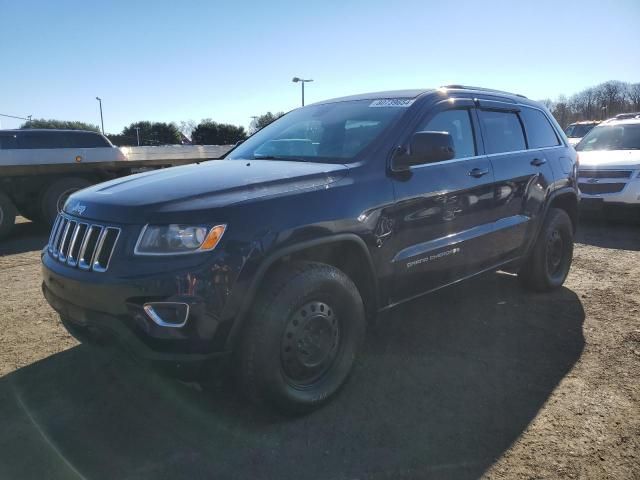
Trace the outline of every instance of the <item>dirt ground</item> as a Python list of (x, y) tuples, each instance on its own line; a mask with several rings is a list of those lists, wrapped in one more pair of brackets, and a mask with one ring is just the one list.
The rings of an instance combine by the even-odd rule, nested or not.
[(501, 273), (488, 275), (406, 305), (387, 315), (370, 333), (352, 378), (332, 404), (309, 416), (292, 420), (276, 417), (247, 405), (224, 378), (203, 390), (146, 371), (107, 351), (81, 346), (67, 335), (40, 293), (39, 251), (47, 237), (28, 221), (19, 225), (17, 234), (0, 246), (0, 478), (270, 478), (274, 479), (523, 478), (585, 478), (640, 479), (640, 225), (612, 225), (594, 218), (580, 224), (572, 270), (564, 289), (545, 295), (523, 292), (512, 275)]

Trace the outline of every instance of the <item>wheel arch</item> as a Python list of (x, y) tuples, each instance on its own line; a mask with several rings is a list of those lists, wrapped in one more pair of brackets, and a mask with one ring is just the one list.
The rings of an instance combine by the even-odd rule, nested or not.
[[(340, 234), (307, 241), (285, 247), (270, 254), (261, 262), (252, 279), (240, 308), (235, 317), (226, 341), (226, 350), (232, 350), (249, 315), (261, 285), (274, 271), (290, 262), (301, 260), (316, 261), (328, 264), (340, 269), (354, 282), (362, 298), (367, 318), (372, 318), (379, 309), (379, 287), (373, 261), (366, 244), (362, 238), (355, 234)], [(336, 256), (339, 252), (344, 253), (340, 262)]]

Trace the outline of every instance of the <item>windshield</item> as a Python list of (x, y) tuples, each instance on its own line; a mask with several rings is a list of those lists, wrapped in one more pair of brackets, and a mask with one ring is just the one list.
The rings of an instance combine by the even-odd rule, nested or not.
[(572, 138), (580, 138), (584, 136), (591, 130), (594, 128), (594, 124), (576, 124), (568, 126), (565, 132), (566, 136)]
[(581, 151), (606, 150), (635, 150), (640, 149), (640, 124), (619, 124), (617, 125), (605, 125), (595, 128), (584, 137), (576, 147), (576, 150)]
[(352, 159), (373, 141), (405, 111), (410, 102), (384, 102), (369, 99), (314, 105), (295, 110), (282, 117), (258, 132), (228, 155), (228, 159), (271, 159), (323, 162), (344, 162)]

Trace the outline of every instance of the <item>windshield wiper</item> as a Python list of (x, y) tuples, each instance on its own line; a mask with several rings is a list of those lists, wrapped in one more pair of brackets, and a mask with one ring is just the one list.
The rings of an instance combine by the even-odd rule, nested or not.
[(308, 160), (301, 158), (285, 156), (265, 155), (256, 155), (254, 154), (253, 158), (257, 160), (276, 160), (289, 161), (304, 162), (308, 162)]

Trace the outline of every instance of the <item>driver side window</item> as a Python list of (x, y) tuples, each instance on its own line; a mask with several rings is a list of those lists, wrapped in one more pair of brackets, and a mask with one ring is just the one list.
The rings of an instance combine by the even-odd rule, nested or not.
[(466, 158), (476, 156), (476, 149), (469, 109), (457, 109), (439, 112), (427, 122), (422, 124), (417, 131), (430, 131), (447, 132), (452, 136), (455, 150), (455, 154), (454, 158)]

